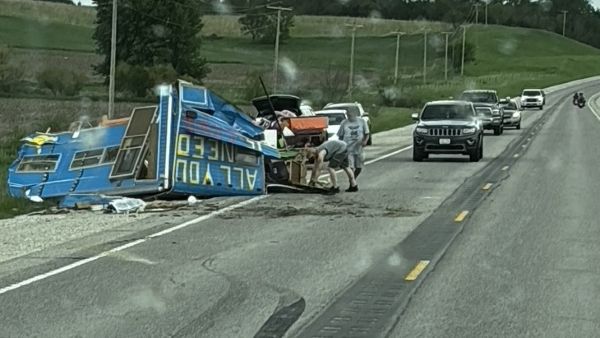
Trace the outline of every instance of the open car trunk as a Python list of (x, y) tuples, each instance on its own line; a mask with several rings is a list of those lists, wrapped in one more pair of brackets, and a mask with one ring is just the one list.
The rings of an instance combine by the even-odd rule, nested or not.
[[(296, 115), (296, 116), (300, 116), (302, 114), (300, 108), (301, 99), (299, 97), (291, 95), (269, 95), (275, 111), (281, 111), (286, 110), (290, 111)], [(274, 113), (272, 110), (269, 100), (266, 96), (262, 96), (264, 97), (259, 97), (252, 100), (253, 106), (257, 109), (258, 113), (257, 117), (273, 117)]]

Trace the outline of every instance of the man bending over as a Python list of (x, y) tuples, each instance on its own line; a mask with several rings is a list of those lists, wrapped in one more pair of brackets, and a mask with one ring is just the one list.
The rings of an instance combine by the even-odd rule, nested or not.
[(352, 170), (349, 163), (348, 156), (347, 146), (345, 142), (337, 140), (329, 140), (317, 147), (307, 148), (308, 157), (314, 158), (314, 167), (311, 174), (311, 178), (309, 184), (314, 185), (317, 181), (324, 161), (329, 163), (328, 169), (332, 186), (331, 191), (334, 193), (341, 191), (337, 185), (336, 169), (342, 169), (347, 175), (350, 187), (345, 192), (355, 192), (359, 190)]

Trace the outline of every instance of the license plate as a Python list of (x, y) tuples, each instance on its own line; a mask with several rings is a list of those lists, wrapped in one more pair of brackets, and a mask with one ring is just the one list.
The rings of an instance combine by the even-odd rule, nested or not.
[(439, 143), (442, 145), (448, 145), (452, 142), (451, 141), (450, 139), (441, 138), (443, 139), (439, 139)]

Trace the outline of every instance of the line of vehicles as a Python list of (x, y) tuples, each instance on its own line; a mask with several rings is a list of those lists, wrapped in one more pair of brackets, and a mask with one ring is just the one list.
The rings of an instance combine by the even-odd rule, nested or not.
[(484, 134), (486, 130), (493, 130), (494, 135), (501, 135), (506, 127), (521, 129), (521, 112), (528, 108), (543, 109), (546, 102), (545, 93), (540, 89), (525, 89), (520, 98), (511, 98), (499, 99), (496, 90), (467, 90), (463, 92), (458, 100), (433, 101), (426, 104), (420, 113), (415, 113), (412, 117), (417, 123), (413, 136), (413, 160), (419, 162), (429, 158), (429, 154), (461, 154), (469, 156), (470, 161), (477, 162), (483, 158), (483, 152)]
[[(183, 81), (160, 87), (157, 104), (135, 108), (128, 118), (109, 120), (104, 118), (95, 125), (82, 120), (71, 125), (68, 130), (39, 132), (24, 137), (9, 171), (7, 182), (11, 196), (35, 201), (56, 200), (65, 208), (97, 203), (101, 195), (129, 197), (157, 197), (172, 198), (192, 195), (200, 197), (254, 195), (270, 192), (321, 192), (318, 188), (307, 186), (306, 174), (309, 163), (304, 150), (306, 144), (318, 145), (336, 136), (341, 122), (351, 114), (359, 116), (371, 126), (370, 116), (360, 103), (331, 103), (316, 112), (297, 97), (289, 95), (267, 95), (251, 100), (258, 113), (256, 117), (251, 117), (206, 88)], [(421, 113), (413, 116), (418, 122), (414, 132), (414, 161), (421, 161), (431, 154), (466, 154), (473, 162), (483, 158), (483, 133), (488, 129), (499, 135), (508, 127), (521, 128), (521, 109), (532, 106), (543, 108), (546, 98), (541, 90), (525, 90), (520, 100), (508, 98), (500, 101), (496, 92), (489, 90), (464, 91), (459, 100), (437, 101), (426, 104)]]

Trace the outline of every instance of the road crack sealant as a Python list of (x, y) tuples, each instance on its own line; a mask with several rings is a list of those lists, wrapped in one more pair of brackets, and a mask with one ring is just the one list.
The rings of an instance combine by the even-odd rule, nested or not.
[[(455, 239), (469, 222), (470, 216), (461, 222), (452, 222), (458, 210), (467, 210), (472, 214), (510, 174), (510, 169), (528, 151), (529, 147), (520, 147), (536, 139), (529, 135), (529, 131), (538, 130), (570, 97), (558, 90), (556, 95), (559, 99), (551, 106), (520, 135), (511, 142), (501, 154), (472, 176), (464, 181), (434, 212), (400, 243), (394, 247), (389, 256), (376, 263), (360, 278), (353, 284), (322, 313), (300, 331), (298, 337), (314, 337), (318, 336), (339, 337), (377, 337), (386, 336), (394, 329), (408, 305), (412, 296), (441, 259)], [(404, 281), (405, 277), (418, 262), (424, 260), (430, 260), (429, 264), (415, 281)], [(493, 183), (490, 190), (484, 191), (480, 188), (486, 183)], [(395, 264), (389, 264), (392, 256), (401, 258)], [(517, 158), (511, 156), (517, 153), (521, 155)], [(509, 170), (502, 169), (509, 165)]]

